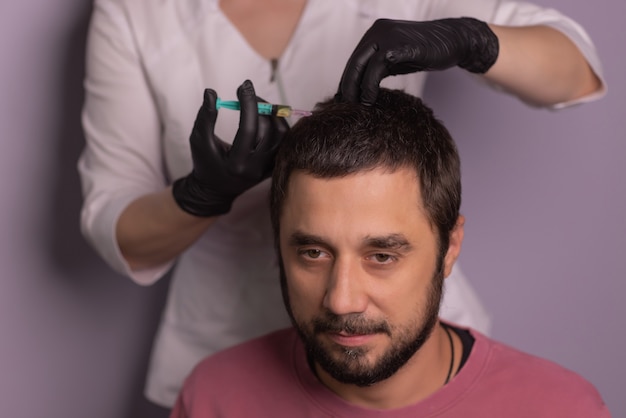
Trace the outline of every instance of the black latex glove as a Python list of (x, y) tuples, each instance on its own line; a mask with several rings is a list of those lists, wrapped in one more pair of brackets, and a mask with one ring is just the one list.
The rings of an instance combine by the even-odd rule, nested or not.
[(221, 215), (228, 212), (235, 198), (271, 175), (278, 146), (289, 128), (284, 118), (258, 115), (257, 108), (257, 99), (253, 84), (247, 79), (237, 90), (237, 96), (241, 106), (239, 127), (231, 146), (219, 139), (214, 132), (217, 115), (216, 103), (217, 95), (215, 90), (205, 89), (203, 103), (197, 115), (190, 138), (193, 168), (189, 175), (176, 181), (173, 186), (173, 195), (180, 208), (191, 214), (205, 217)]
[(352, 54), (343, 73), (338, 93), (338, 99), (353, 102), (361, 102), (369, 105), (374, 103), (378, 93), (380, 81), (390, 75), (394, 75), (433, 70), (443, 70), (457, 65), (473, 73), (485, 73), (496, 61), (499, 49), (498, 39), (486, 23), (472, 18), (450, 18), (439, 20), (420, 22), (380, 19), (375, 22), (362, 38)]

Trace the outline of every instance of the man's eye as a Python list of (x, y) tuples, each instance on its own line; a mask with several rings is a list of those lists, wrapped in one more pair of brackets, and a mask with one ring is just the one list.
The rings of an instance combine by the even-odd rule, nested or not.
[(316, 259), (321, 257), (322, 255), (322, 251), (318, 249), (306, 249), (300, 251), (300, 254), (311, 259)]
[(378, 253), (373, 255), (373, 257), (376, 262), (383, 264), (390, 263), (392, 260), (393, 262), (393, 257), (389, 254), (382, 253)]

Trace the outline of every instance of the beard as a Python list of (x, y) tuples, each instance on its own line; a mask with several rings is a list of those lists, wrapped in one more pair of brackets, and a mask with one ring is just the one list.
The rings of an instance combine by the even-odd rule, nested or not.
[[(300, 323), (294, 317), (290, 301), (284, 268), (281, 259), (280, 264), (281, 286), (287, 311), (305, 347), (309, 362), (314, 370), (314, 364), (318, 365), (337, 381), (346, 384), (352, 384), (362, 387), (370, 386), (395, 374), (423, 345), (427, 341), (437, 322), (443, 290), (443, 269), (438, 267), (429, 286), (425, 305), (420, 318), (415, 319), (411, 324), (402, 328), (393, 327), (384, 320), (375, 320), (367, 319), (361, 314), (337, 315), (327, 310), (306, 323)], [(371, 334), (380, 333), (385, 334), (391, 339), (391, 344), (382, 355), (372, 362), (367, 359), (369, 349), (365, 347), (345, 347), (335, 343), (324, 341), (319, 335), (328, 333)]]

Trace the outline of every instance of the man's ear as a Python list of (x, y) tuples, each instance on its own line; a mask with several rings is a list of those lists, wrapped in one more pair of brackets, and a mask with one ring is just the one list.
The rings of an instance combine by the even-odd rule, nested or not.
[(450, 233), (449, 246), (446, 254), (444, 258), (444, 278), (449, 276), (456, 261), (460, 253), (463, 239), (464, 237), (464, 226), (465, 220), (464, 216), (460, 215), (458, 216), (456, 224), (454, 228)]

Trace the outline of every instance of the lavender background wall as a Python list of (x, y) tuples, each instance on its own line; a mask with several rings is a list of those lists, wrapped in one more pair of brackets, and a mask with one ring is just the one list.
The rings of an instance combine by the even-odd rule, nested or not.
[[(484, 88), (456, 69), (432, 78), (425, 97), (457, 137), (463, 160), (464, 188), (463, 210), (467, 218), (466, 239), (461, 264), (494, 317), (493, 335), (506, 342), (558, 362), (582, 374), (597, 386), (615, 417), (626, 416), (623, 384), (626, 318), (624, 261), (626, 249), (626, 96), (626, 36), (622, 30), (626, 7), (624, 1), (540, 0), (576, 18), (592, 35), (603, 59), (610, 92), (602, 101), (558, 112), (530, 109), (514, 99)], [(82, 94), (83, 50), (91, 2), (75, 0), (27, 0), (0, 4), (0, 266), (0, 405), (3, 418), (64, 418), (69, 417), (130, 418), (140, 392), (151, 340), (168, 282), (143, 289), (112, 273), (84, 243), (78, 229), (80, 194), (75, 162), (82, 145), (79, 117)]]

